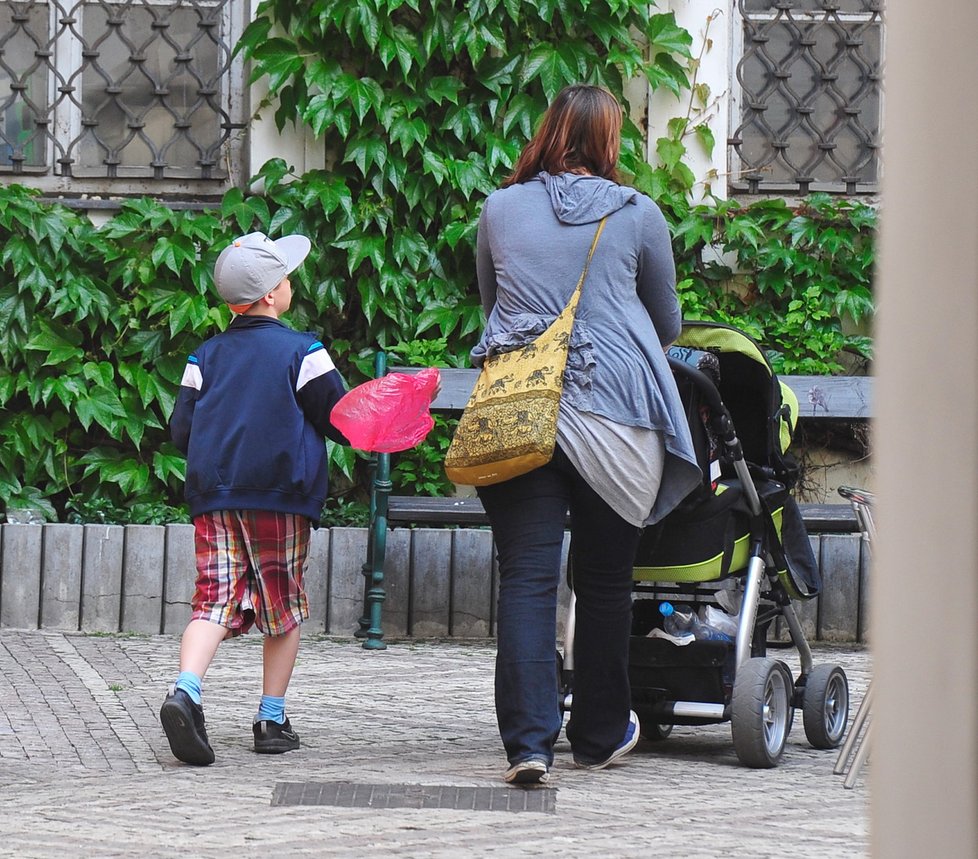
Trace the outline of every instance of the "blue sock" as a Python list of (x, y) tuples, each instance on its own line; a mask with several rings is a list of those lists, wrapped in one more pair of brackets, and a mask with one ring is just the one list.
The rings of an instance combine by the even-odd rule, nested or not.
[(194, 673), (189, 671), (181, 671), (175, 683), (176, 688), (185, 691), (195, 704), (201, 704), (201, 691), (202, 681), (200, 677)]
[(270, 720), (282, 724), (285, 720), (285, 696), (277, 697), (262, 694), (258, 711), (256, 721)]

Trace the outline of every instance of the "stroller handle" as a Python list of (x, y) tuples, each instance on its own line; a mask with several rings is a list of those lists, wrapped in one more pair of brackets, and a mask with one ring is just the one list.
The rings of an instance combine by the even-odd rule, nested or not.
[(713, 412), (724, 412), (725, 408), (717, 388), (710, 378), (704, 373), (690, 364), (668, 354), (666, 357), (674, 376), (683, 376), (693, 383), (700, 391)]
[(700, 392), (710, 412), (710, 427), (720, 440), (741, 483), (750, 512), (757, 517), (761, 511), (761, 503), (744, 456), (742, 444), (737, 436), (733, 422), (716, 386), (706, 374), (683, 361), (667, 355), (667, 359), (675, 377), (688, 379)]
[(743, 450), (734, 428), (733, 422), (716, 386), (706, 374), (685, 362), (667, 355), (667, 360), (674, 376), (685, 378), (697, 388), (710, 410), (710, 422), (711, 428), (723, 442), (729, 454), (735, 462), (743, 459)]

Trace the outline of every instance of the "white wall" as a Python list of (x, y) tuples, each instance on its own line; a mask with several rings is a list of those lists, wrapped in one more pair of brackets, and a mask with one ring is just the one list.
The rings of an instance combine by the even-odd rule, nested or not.
[[(296, 176), (311, 170), (325, 167), (325, 149), (322, 140), (317, 140), (308, 125), (300, 124), (299, 129), (289, 122), (280, 133), (274, 119), (274, 104), (260, 109), (257, 117), (250, 123), (248, 147), (250, 168), (250, 175), (254, 175), (265, 162), (273, 158), (281, 158), (295, 168)], [(260, 105), (267, 94), (267, 79), (263, 79), (251, 86), (251, 105)]]
[[(699, 182), (710, 184), (715, 195), (727, 197), (727, 140), (729, 133), (732, 33), (733, 2), (726, 0), (660, 0), (653, 11), (675, 13), (677, 23), (693, 36), (691, 51), (694, 57), (703, 52), (696, 80), (709, 86), (711, 93), (711, 108), (706, 115), (715, 139), (715, 146), (711, 158), (692, 134), (686, 142), (690, 157), (685, 160)], [(669, 118), (686, 115), (689, 105), (688, 94), (681, 100), (661, 87), (650, 99), (649, 161), (655, 161), (655, 140), (665, 134)], [(703, 183), (698, 188), (700, 196), (706, 189)], [(707, 39), (712, 45), (704, 50)]]
[[(309, 127), (301, 124), (299, 128), (289, 122), (280, 133), (274, 121), (275, 104), (260, 107), (268, 92), (267, 79), (263, 79), (250, 86), (250, 106), (254, 117), (249, 125), (247, 148), (250, 175), (254, 175), (267, 160), (274, 158), (281, 158), (294, 167), (297, 175), (313, 169), (321, 169), (325, 164), (325, 148), (321, 140), (317, 140)], [(248, 0), (249, 21), (253, 19), (259, 0)]]

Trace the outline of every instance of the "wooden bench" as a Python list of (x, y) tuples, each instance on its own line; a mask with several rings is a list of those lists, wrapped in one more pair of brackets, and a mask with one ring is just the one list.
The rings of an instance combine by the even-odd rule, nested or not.
[[(364, 565), (364, 612), (356, 635), (364, 640), (363, 647), (370, 649), (384, 649), (381, 613), (385, 597), (384, 574), (388, 529), (398, 526), (488, 526), (488, 520), (478, 497), (433, 497), (393, 495), (390, 477), (390, 454), (379, 454), (372, 457), (370, 512), (371, 518), (366, 561)], [(866, 377), (781, 376), (799, 398), (799, 421), (840, 420), (867, 420), (870, 416), (872, 378)], [(849, 503), (834, 504), (801, 504), (802, 516), (810, 534), (857, 534), (860, 527)], [(456, 416), (464, 409), (479, 373), (477, 369), (441, 369), (441, 390), (431, 406), (433, 412)], [(388, 371), (385, 355), (377, 354), (374, 374), (379, 377)], [(416, 368), (390, 367), (391, 372), (419, 372)]]

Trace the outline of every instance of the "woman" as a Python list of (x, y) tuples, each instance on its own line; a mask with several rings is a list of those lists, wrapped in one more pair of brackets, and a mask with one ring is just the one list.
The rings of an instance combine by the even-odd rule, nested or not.
[(651, 199), (616, 182), (622, 111), (614, 96), (597, 86), (573, 85), (560, 92), (502, 188), (489, 195), (480, 218), (477, 245), (478, 282), (488, 324), (471, 358), (478, 367), (487, 356), (521, 347), (544, 331), (566, 304), (578, 280), (600, 220), (606, 219), (582, 293), (571, 338), (558, 424), (558, 444), (551, 462), (522, 476), (478, 490), (492, 526), (500, 568), (495, 689), (498, 724), (509, 762), (505, 780), (519, 785), (547, 782), (561, 720), (555, 677), (556, 610), (563, 531), (570, 510), (573, 586), (577, 597), (573, 705), (566, 732), (578, 767), (601, 769), (627, 753), (639, 739), (638, 719), (630, 709), (628, 666), (633, 560), (642, 527), (661, 518), (700, 481), (677, 390), (663, 352), (679, 333), (681, 322), (669, 234), (662, 214)]

